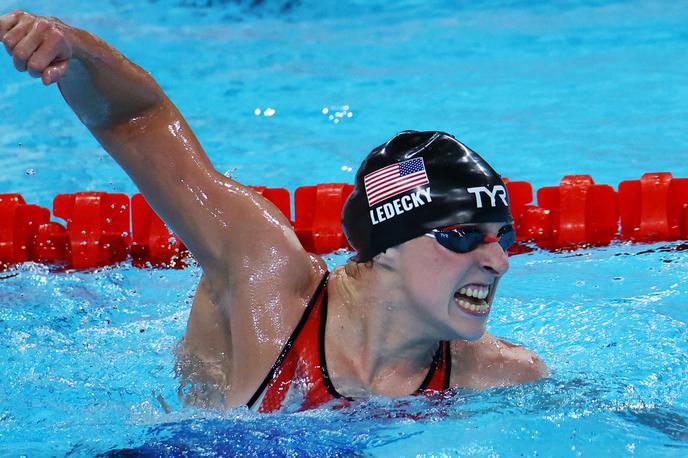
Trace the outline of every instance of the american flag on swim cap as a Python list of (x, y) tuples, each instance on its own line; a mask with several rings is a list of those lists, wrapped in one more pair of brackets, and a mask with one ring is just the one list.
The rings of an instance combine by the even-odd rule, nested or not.
[(429, 183), (424, 164), (423, 158), (420, 157), (387, 166), (364, 176), (364, 185), (370, 207), (381, 201), (402, 193), (410, 189)]

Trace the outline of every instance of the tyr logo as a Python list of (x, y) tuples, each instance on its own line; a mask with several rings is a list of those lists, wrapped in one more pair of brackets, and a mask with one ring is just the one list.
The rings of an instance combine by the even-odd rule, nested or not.
[(496, 207), (496, 197), (499, 196), (504, 205), (508, 207), (507, 198), (507, 194), (505, 188), (501, 185), (495, 185), (491, 192), (489, 188), (484, 186), (467, 188), (467, 191), (475, 195), (477, 208), (483, 208), (482, 196), (481, 193), (485, 193), (490, 199), (490, 203), (491, 207)]

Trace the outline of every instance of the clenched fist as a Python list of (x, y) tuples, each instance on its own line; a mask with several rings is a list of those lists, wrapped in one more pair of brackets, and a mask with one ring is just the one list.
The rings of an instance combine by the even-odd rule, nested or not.
[(48, 85), (54, 83), (66, 74), (72, 54), (72, 46), (69, 39), (70, 28), (56, 18), (41, 17), (20, 11), (14, 11), (0, 17), (0, 39), (13, 59), (14, 65), (18, 71), (28, 71), (31, 76), (42, 79), (43, 84)]

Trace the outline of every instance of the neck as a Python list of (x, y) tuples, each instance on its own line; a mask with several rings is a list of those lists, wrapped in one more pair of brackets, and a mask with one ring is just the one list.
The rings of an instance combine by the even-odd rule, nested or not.
[[(327, 356), (333, 379), (337, 379), (336, 372), (352, 374), (354, 379), (370, 389), (381, 394), (404, 395), (414, 391), (423, 379), (438, 348), (438, 340), (429, 329), (423, 328), (421, 317), (415, 315), (400, 287), (394, 284), (393, 276), (376, 264), (370, 269), (355, 276), (348, 275), (344, 268), (337, 268), (331, 275), (328, 288), (329, 298), (328, 325), (326, 335)], [(391, 393), (389, 388), (393, 384), (401, 393)], [(400, 380), (407, 381), (408, 385), (400, 384)]]

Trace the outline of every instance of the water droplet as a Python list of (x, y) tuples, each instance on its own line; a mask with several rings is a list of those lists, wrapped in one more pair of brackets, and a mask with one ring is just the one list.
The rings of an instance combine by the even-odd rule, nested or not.
[(269, 117), (270, 117), (276, 114), (276, 110), (273, 108), (268, 108), (263, 112), (264, 116)]
[(254, 111), (254, 115), (259, 116), (260, 116), (262, 112), (260, 108), (256, 108)]
[(329, 108), (325, 107), (322, 109), (322, 113), (326, 115), (327, 114), (329, 113)]

